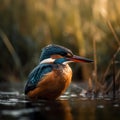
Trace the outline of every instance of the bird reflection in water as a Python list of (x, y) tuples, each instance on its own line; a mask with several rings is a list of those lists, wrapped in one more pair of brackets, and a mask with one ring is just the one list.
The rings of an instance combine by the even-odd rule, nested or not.
[(26, 107), (27, 109), (31, 109), (32, 107), (33, 111), (32, 113), (29, 113), (29, 115), (26, 116), (30, 118), (27, 119), (34, 120), (40, 119), (43, 120), (73, 120), (71, 112), (71, 108), (69, 104), (69, 101), (65, 100), (50, 101), (46, 101), (42, 100), (44, 101), (32, 102), (26, 103)]

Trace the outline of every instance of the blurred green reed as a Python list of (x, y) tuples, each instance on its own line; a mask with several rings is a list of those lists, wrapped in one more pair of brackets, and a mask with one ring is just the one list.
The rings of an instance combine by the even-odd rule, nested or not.
[[(111, 69), (106, 74), (105, 72), (113, 56), (116, 52), (120, 46), (120, 40), (119, 42), (120, 34), (120, 6), (119, 8), (120, 0), (58, 0), (0, 0), (0, 53), (1, 57), (0, 62), (0, 81), (9, 81), (20, 80), (24, 79), (33, 68), (39, 61), (39, 57), (41, 50), (41, 48), (47, 45), (52, 43), (62, 45), (67, 47), (72, 50), (76, 54), (90, 58), (95, 60), (94, 64), (77, 64), (71, 65), (73, 69), (73, 79), (78, 79), (88, 80), (89, 78), (97, 84), (101, 81), (104, 83), (107, 76), (112, 75)], [(119, 74), (119, 70), (120, 64), (117, 64), (116, 72), (118, 77), (116, 78), (118, 79), (120, 78)], [(120, 62), (120, 55), (117, 55), (115, 59)], [(106, 75), (103, 81), (102, 80), (105, 73)]]

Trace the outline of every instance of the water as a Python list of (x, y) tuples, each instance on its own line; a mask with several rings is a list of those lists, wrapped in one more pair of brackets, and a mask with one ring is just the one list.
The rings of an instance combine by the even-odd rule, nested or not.
[(51, 101), (40, 100), (36, 101), (32, 101), (28, 100), (22, 92), (16, 91), (1, 91), (0, 94), (0, 120), (120, 120), (120, 101), (118, 100), (114, 101), (110, 99), (112, 98), (103, 98), (101, 97), (96, 99), (92, 98), (89, 98), (85, 97), (85, 90), (80, 88), (79, 87), (79, 92), (78, 92), (75, 87), (75, 92), (68, 90), (65, 94), (61, 96), (59, 100)]

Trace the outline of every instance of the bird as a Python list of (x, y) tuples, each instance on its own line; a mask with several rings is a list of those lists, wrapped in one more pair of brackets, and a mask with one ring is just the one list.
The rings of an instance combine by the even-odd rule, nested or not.
[(71, 50), (63, 46), (55, 44), (50, 44), (43, 48), (39, 59), (39, 64), (29, 73), (27, 82), (26, 82), (24, 91), (26, 96), (30, 99), (33, 100), (41, 99), (48, 100), (55, 100), (59, 98), (66, 90), (69, 86), (71, 82), (72, 76), (72, 70), (70, 66), (68, 64), (72, 62), (77, 62), (75, 63), (82, 62), (93, 62), (93, 60), (83, 57), (75, 55), (73, 53)]

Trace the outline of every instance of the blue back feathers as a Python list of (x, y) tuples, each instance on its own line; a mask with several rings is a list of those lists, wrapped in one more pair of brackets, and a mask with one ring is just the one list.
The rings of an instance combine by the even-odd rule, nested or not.
[(45, 74), (52, 71), (52, 65), (50, 64), (39, 64), (38, 66), (34, 68), (32, 72), (29, 74), (27, 84), (26, 82), (25, 90), (25, 94), (26, 94), (31, 90), (35, 88), (37, 84)]

